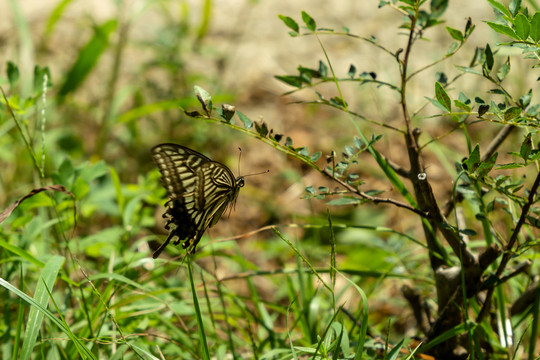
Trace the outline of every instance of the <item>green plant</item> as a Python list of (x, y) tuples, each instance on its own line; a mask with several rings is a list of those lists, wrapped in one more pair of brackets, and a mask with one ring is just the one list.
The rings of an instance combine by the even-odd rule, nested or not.
[[(337, 95), (329, 100), (315, 90), (318, 99), (314, 103), (340, 109), (349, 119), (356, 135), (352, 143), (344, 147), (343, 157), (339, 160), (333, 151), (327, 157), (328, 166), (320, 166), (321, 151), (310, 153), (307, 148), (294, 146), (292, 139), (275, 133), (263, 122), (255, 123), (255, 130), (250, 130), (253, 122), (239, 112), (243, 127), (234, 125), (231, 115), (218, 110), (219, 117), (213, 117), (210, 97), (204, 92), (198, 95), (205, 114), (193, 113), (189, 115), (219, 121), (237, 130), (250, 135), (297, 159), (340, 185), (341, 190), (331, 191), (327, 186), (307, 188), (307, 198), (332, 198), (327, 205), (389, 204), (417, 217), (424, 233), (424, 240), (414, 241), (426, 248), (435, 284), (436, 308), (429, 310), (417, 289), (407, 285), (402, 291), (415, 313), (419, 330), (424, 333), (424, 343), (418, 350), (432, 353), (440, 358), (482, 357), (501, 352), (512, 353), (512, 346), (507, 339), (510, 333), (514, 333), (525, 318), (529, 319), (531, 326), (526, 328), (529, 349), (516, 349), (534, 358), (538, 319), (538, 299), (530, 296), (539, 288), (533, 277), (538, 267), (530, 268), (538, 245), (538, 217), (537, 194), (540, 182), (537, 163), (540, 153), (533, 143), (538, 127), (540, 105), (532, 103), (533, 91), (516, 96), (507, 91), (505, 79), (510, 70), (510, 57), (496, 68), (494, 55), (489, 44), (484, 49), (477, 49), (469, 65), (457, 67), (461, 71), (450, 80), (440, 72), (434, 84), (434, 97), (425, 99), (439, 111), (433, 114), (423, 105), (418, 112), (409, 110), (408, 84), (424, 71), (457, 53), (476, 29), (469, 18), (462, 30), (445, 27), (454, 41), (443, 57), (415, 71), (409, 69), (410, 56), (416, 43), (425, 37), (429, 28), (440, 25), (447, 5), (446, 1), (432, 1), (428, 10), (424, 1), (380, 1), (380, 7), (390, 6), (405, 16), (406, 20), (400, 27), (408, 30), (408, 41), (405, 47), (393, 53), (373, 38), (366, 38), (352, 34), (345, 28), (343, 32), (325, 28), (318, 28), (314, 19), (303, 11), (304, 31), (291, 17), (279, 16), (294, 36), (316, 36), (326, 57), (317, 68), (298, 66), (299, 75), (277, 76), (280, 80), (298, 89), (313, 89), (325, 82), (335, 83)], [(340, 88), (345, 81), (388, 87), (400, 95), (402, 128), (386, 127), (404, 137), (404, 149), (411, 168), (405, 169), (391, 162), (378, 148), (377, 143), (384, 135), (366, 136), (357, 121), (362, 120), (384, 127), (384, 122), (371, 119), (351, 109)], [(394, 59), (400, 75), (399, 85), (378, 79), (376, 74), (364, 72), (358, 75), (355, 66), (351, 65), (345, 78), (338, 77), (320, 39), (322, 35), (347, 36), (368, 42)], [(523, 49), (526, 59), (538, 60), (539, 48), (540, 13), (531, 14), (516, 1), (512, 1), (509, 9), (499, 2), (489, 1), (496, 11), (501, 13), (506, 25), (489, 22), (491, 28), (515, 39), (507, 44)], [(455, 173), (450, 173), (455, 185), (444, 206), (437, 204), (441, 197), (433, 191), (434, 182), (426, 173), (430, 165), (425, 157), (448, 136), (463, 137), (467, 146), (464, 154), (454, 153)], [(360, 188), (370, 183), (356, 173), (363, 156), (371, 156), (388, 182), (399, 191), (404, 201), (382, 196), (384, 189), (364, 191)], [(472, 74), (492, 84), (491, 99), (461, 91), (454, 100), (446, 89), (459, 87), (459, 80), (463, 74)], [(422, 132), (422, 119), (451, 119), (451, 130), (440, 137), (427, 138)], [(487, 126), (502, 125), (493, 141), (485, 147), (475, 143), (469, 129), (482, 123)], [(522, 139), (518, 147), (508, 139), (511, 132), (519, 132)], [(516, 287), (530, 287), (521, 291), (521, 297), (510, 297), (509, 292)], [(499, 151), (505, 151), (515, 158), (498, 161)], [(513, 316), (524, 313), (525, 317), (510, 323), (510, 305)], [(516, 308), (523, 298), (528, 297), (527, 307)], [(500, 328), (492, 328), (490, 323), (497, 323)], [(517, 264), (509, 265), (512, 258)], [(524, 181), (526, 175), (533, 179)], [(504, 173), (511, 168), (513, 173)]]

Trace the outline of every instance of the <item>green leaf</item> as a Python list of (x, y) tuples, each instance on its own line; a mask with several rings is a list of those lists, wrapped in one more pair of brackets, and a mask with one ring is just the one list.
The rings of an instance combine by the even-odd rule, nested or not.
[(498, 153), (494, 153), (490, 158), (485, 161), (481, 163), (478, 169), (478, 174), (481, 178), (485, 176), (491, 171), (495, 164), (498, 156)]
[(501, 3), (495, 0), (488, 0), (489, 4), (494, 8), (497, 10), (498, 10), (503, 14), (507, 16), (508, 18), (512, 17), (512, 16), (506, 7)]
[(521, 144), (520, 153), (521, 158), (526, 162), (528, 160), (532, 150), (532, 144), (531, 133), (529, 133)]
[(517, 107), (510, 107), (504, 111), (504, 120), (507, 121), (513, 120), (521, 115), (521, 108)]
[(311, 157), (310, 157), (313, 162), (315, 162), (321, 157), (322, 153), (322, 152), (318, 151), (320, 152), (317, 152), (311, 155)]
[(355, 66), (352, 63), (350, 66), (347, 74), (351, 79), (354, 78), (355, 75), (357, 70)]
[(483, 115), (489, 110), (490, 106), (486, 104), (483, 104), (479, 106), (478, 112), (478, 116), (482, 116)]
[(528, 93), (520, 97), (519, 100), (520, 107), (524, 109), (529, 106), (532, 99), (532, 89), (530, 89)]
[(212, 98), (210, 94), (204, 89), (203, 88), (196, 85), (195, 84), (194, 89), (195, 95), (202, 106), (204, 111), (208, 114), (212, 111)]
[(465, 163), (467, 166), (468, 170), (470, 173), (475, 172), (478, 167), (480, 163), (480, 153), (479, 146), (478, 143), (465, 161)]
[(102, 54), (107, 48), (109, 44), (109, 36), (117, 28), (117, 20), (111, 20), (96, 28), (95, 29), (94, 35), (90, 41), (80, 50), (78, 57), (66, 76), (65, 81), (61, 87), (58, 94), (61, 99), (78, 88), (96, 64)]
[(487, 23), (491, 28), (497, 32), (510, 37), (516, 40), (520, 38), (518, 36), (512, 28), (508, 26), (499, 24), (497, 23), (490, 22), (488, 21)]
[(244, 125), (245, 129), (249, 129), (253, 126), (253, 122), (251, 120), (251, 119), (241, 112), (237, 110), (236, 113), (237, 115)]
[(319, 69), (318, 71), (322, 78), (323, 76), (323, 78), (327, 77), (328, 72), (328, 68), (324, 62), (323, 61), (319, 61)]
[(523, 40), (527, 40), (530, 32), (530, 25), (528, 19), (522, 14), (518, 14), (520, 15), (517, 15), (514, 21), (514, 25), (516, 34)]
[(516, 16), (521, 6), (521, 0), (511, 0), (509, 6), (509, 11), (511, 12), (512, 16)]
[(449, 112), (451, 112), (451, 100), (445, 90), (439, 82), (435, 82), (435, 92), (437, 101)]
[(448, 0), (432, 0), (430, 4), (431, 16), (432, 18), (436, 18), (439, 17), (444, 14), (448, 6)]
[(540, 42), (540, 12), (538, 11), (537, 11), (532, 18), (530, 24), (530, 34), (529, 34), (534, 42), (538, 43), (539, 40)]
[(275, 76), (275, 78), (287, 84), (298, 88), (302, 87), (302, 84), (306, 82), (300, 77), (298, 76), (290, 76), (286, 75), (288, 76)]
[(341, 197), (343, 198), (336, 199), (330, 200), (332, 201), (327, 202), (327, 205), (338, 206), (351, 205), (355, 205), (361, 202), (361, 200), (356, 198), (350, 197)]
[(267, 124), (263, 121), (259, 121), (261, 122), (256, 122), (254, 123), (255, 125), (256, 132), (264, 137), (268, 135), (269, 130)]
[(13, 62), (9, 61), (7, 63), (6, 75), (7, 73), (8, 80), (11, 87), (15, 86), (18, 81), (19, 77), (19, 72), (18, 68)]
[(458, 108), (467, 112), (469, 112), (471, 111), (471, 107), (468, 105), (458, 100), (454, 100), (454, 105)]
[(512, 163), (508, 163), (510, 164), (505, 164), (497, 166), (497, 169), (502, 170), (512, 169), (524, 167), (525, 165), (526, 164)]
[(89, 185), (87, 184), (85, 180), (80, 177), (77, 177), (77, 178), (71, 187), (71, 191), (77, 199), (77, 200), (81, 200), (83, 198), (89, 193), (90, 189)]
[(510, 58), (508, 57), (504, 64), (500, 67), (497, 73), (497, 77), (499, 81), (503, 81), (509, 72), (511, 67), (510, 64)]
[(434, 99), (427, 97), (423, 97), (427, 100), (433, 105), (438, 108), (442, 111), (446, 112), (447, 110), (440, 102), (435, 99)]
[(293, 30), (295, 33), (299, 33), (299, 26), (295, 20), (287, 16), (282, 15), (278, 15), (278, 18), (282, 20), (286, 26)]
[(446, 29), (453, 39), (454, 39), (460, 42), (463, 42), (464, 38), (464, 37), (461, 31), (458, 30), (447, 26)]
[(314, 31), (316, 30), (316, 23), (314, 19), (308, 14), (304, 11), (301, 12), (302, 18), (302, 19), (309, 30)]
[(493, 54), (489, 45), (488, 43), (484, 51), (485, 59), (485, 61), (483, 65), (483, 73), (486, 75), (490, 73), (493, 67), (494, 61)]

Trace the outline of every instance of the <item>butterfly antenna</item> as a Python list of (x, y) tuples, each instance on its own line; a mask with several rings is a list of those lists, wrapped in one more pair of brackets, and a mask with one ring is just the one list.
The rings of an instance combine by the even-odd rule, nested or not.
[(270, 172), (270, 170), (268, 169), (265, 171), (264, 171), (256, 173), (248, 174), (243, 176), (244, 178), (246, 177), (258, 175), (264, 174)]

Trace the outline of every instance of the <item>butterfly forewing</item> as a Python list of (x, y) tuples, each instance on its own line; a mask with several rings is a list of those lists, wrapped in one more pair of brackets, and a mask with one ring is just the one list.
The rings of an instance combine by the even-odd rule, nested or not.
[(166, 241), (154, 254), (154, 258), (158, 257), (161, 252), (173, 238), (175, 246), (183, 240), (183, 249), (188, 248), (188, 253), (193, 253), (200, 239), (207, 228), (215, 225), (228, 206), (235, 202), (240, 187), (244, 185), (242, 177), (235, 179), (234, 175), (225, 165), (211, 160), (205, 156), (191, 149), (175, 144), (160, 144), (152, 149), (152, 156), (159, 169), (162, 176), (162, 182), (169, 196), (168, 207), (164, 215), (167, 219), (166, 227), (170, 232)]

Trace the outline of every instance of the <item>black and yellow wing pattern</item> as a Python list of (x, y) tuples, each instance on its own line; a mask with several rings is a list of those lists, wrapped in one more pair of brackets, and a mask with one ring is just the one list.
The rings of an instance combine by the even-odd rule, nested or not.
[(183, 146), (171, 143), (166, 143), (155, 146), (151, 151), (152, 157), (162, 176), (162, 183), (168, 194), (169, 200), (166, 204), (167, 209), (163, 216), (168, 219), (165, 228), (169, 231), (169, 235), (165, 242), (154, 252), (153, 257), (157, 258), (172, 239), (176, 245), (183, 241), (182, 247), (190, 254), (194, 253), (199, 242), (206, 229), (216, 224), (227, 208), (234, 205), (240, 189), (244, 184), (243, 176), (236, 178), (228, 167), (212, 160), (196, 151)]

